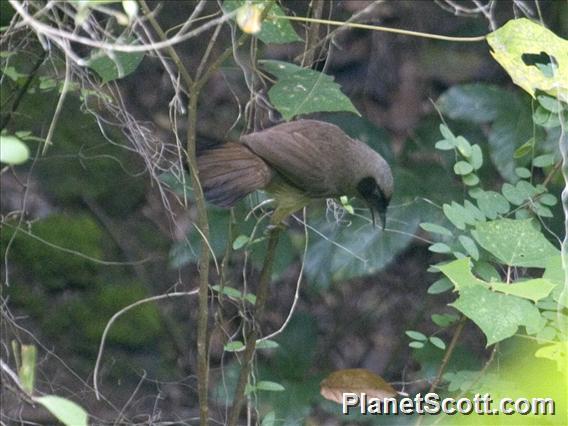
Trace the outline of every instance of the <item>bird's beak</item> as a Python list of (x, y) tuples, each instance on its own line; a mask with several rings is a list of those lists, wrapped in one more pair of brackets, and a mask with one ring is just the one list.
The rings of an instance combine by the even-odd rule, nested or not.
[(379, 215), (381, 222), (382, 226), (382, 230), (384, 231), (386, 227), (386, 217), (387, 219), (386, 212), (386, 208), (382, 209), (384, 210), (379, 211)]
[(373, 225), (376, 229), (377, 224), (376, 222), (375, 211), (377, 211), (382, 229), (383, 230), (385, 230), (386, 226), (386, 206), (378, 205), (380, 206), (369, 206), (370, 211), (372, 219)]

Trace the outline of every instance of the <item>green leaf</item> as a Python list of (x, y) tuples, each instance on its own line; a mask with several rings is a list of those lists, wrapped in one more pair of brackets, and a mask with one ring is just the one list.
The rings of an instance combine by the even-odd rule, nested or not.
[[(261, 29), (255, 36), (259, 38), (264, 44), (282, 44), (302, 41), (302, 38), (298, 35), (289, 21), (285, 19), (277, 19), (272, 17), (279, 16), (285, 16), (285, 13), (279, 5), (272, 3), (268, 16), (262, 23)], [(246, 4), (247, 0), (224, 0), (223, 6), (227, 12), (233, 12)], [(257, 1), (254, 3), (267, 5), (268, 1)]]
[(473, 173), (472, 173), (462, 176), (462, 180), (465, 185), (470, 186), (474, 186), (478, 185), (480, 181), (479, 177), (475, 174)]
[(503, 219), (488, 222), (478, 223), (473, 233), (474, 237), (481, 246), (492, 254), (501, 262), (510, 266), (531, 267), (544, 268), (551, 257), (556, 256), (559, 252), (544, 236), (544, 235), (533, 226), (531, 219), (523, 220)]
[(455, 141), (456, 137), (455, 136), (446, 124), (440, 124), (439, 128), (440, 132), (444, 138), (448, 141), (452, 143), (452, 146), (455, 146)]
[(534, 149), (535, 141), (534, 137), (532, 138), (531, 138), (526, 142), (515, 150), (513, 155), (515, 159), (521, 158), (531, 153)]
[(553, 291), (553, 299), (564, 307), (568, 307), (568, 291), (565, 272), (563, 268), (561, 255), (557, 255), (549, 259), (546, 265), (544, 273), (542, 277), (556, 285)]
[(0, 161), (6, 164), (15, 165), (21, 164), (28, 160), (30, 154), (27, 146), (18, 138), (14, 136), (4, 135), (0, 135)]
[(87, 426), (88, 415), (84, 409), (76, 403), (64, 398), (53, 395), (46, 395), (48, 396), (36, 397), (34, 400), (45, 407), (49, 411), (60, 421), (67, 426)]
[(515, 186), (508, 183), (504, 183), (501, 190), (506, 199), (512, 204), (517, 205), (521, 205), (526, 199), (525, 195)]
[(481, 149), (479, 145), (476, 144), (472, 146), (472, 149), (470, 161), (470, 162), (474, 170), (477, 170), (481, 168), (483, 164), (483, 157)]
[(438, 234), (451, 237), (453, 235), (451, 231), (444, 227), (433, 223), (429, 223), (425, 222), (420, 224), (420, 227), (426, 231), (432, 233)]
[(460, 154), (464, 157), (468, 158), (471, 156), (472, 152), (472, 148), (470, 143), (462, 136), (457, 136), (455, 140), (455, 143), (458, 150)]
[(479, 252), (475, 243), (470, 237), (464, 235), (460, 235), (458, 238), (461, 244), (468, 254), (470, 256), (475, 260), (479, 260)]
[(523, 197), (527, 200), (537, 195), (541, 192), (542, 189), (538, 189), (529, 182), (524, 180), (520, 180), (516, 185), (516, 189), (521, 193)]
[(473, 269), (473, 273), (478, 276), (486, 282), (499, 281), (502, 279), (499, 273), (491, 263), (482, 261), (479, 261), (474, 263)]
[(457, 321), (458, 317), (457, 315), (449, 314), (432, 314), (431, 317), (432, 321), (437, 325), (441, 327), (447, 327), (451, 325)]
[(144, 52), (120, 52), (116, 51), (110, 52), (103, 50), (95, 50), (87, 61), (87, 66), (96, 72), (101, 78), (103, 83), (125, 77), (135, 71), (144, 57)]
[(441, 339), (440, 338), (435, 336), (431, 336), (429, 339), (430, 343), (431, 343), (438, 348), (442, 350), (445, 350), (446, 346), (445, 342)]
[[(438, 104), (442, 112), (452, 118), (477, 123), (493, 123), (489, 133), (490, 157), (500, 173), (505, 179), (515, 181), (514, 169), (515, 165), (513, 155), (519, 140), (527, 140), (533, 133), (531, 111), (527, 102), (515, 93), (495, 86), (484, 84), (455, 86), (446, 91), (438, 100)], [(472, 157), (474, 152), (472, 146)]]
[(541, 155), (535, 158), (534, 159), (532, 163), (534, 167), (544, 168), (547, 167), (552, 166), (554, 163), (554, 155), (552, 154), (544, 154), (546, 155)]
[(515, 172), (520, 178), (527, 179), (531, 177), (531, 172), (527, 168), (521, 167), (519, 167), (515, 169)]
[(555, 286), (553, 283), (543, 278), (539, 278), (518, 282), (510, 284), (502, 283), (490, 283), (492, 289), (503, 293), (513, 295), (536, 302), (548, 296)]
[(472, 217), (474, 221), (484, 221), (487, 219), (486, 218), (482, 211), (472, 203), (468, 200), (464, 200), (464, 207), (468, 214), (468, 215)]
[(472, 172), (474, 170), (473, 169), (472, 165), (467, 162), (463, 161), (458, 161), (454, 166), (454, 172), (458, 175), (466, 175)]
[(450, 247), (446, 244), (442, 243), (436, 243), (429, 246), (428, 250), (433, 252), (436, 253), (449, 253), (452, 251)]
[(20, 350), (21, 367), (18, 370), (18, 375), (23, 388), (31, 395), (33, 393), (35, 386), (35, 377), (37, 354), (37, 348), (33, 345), (28, 345), (22, 344)]
[(284, 391), (285, 387), (278, 383), (270, 381), (260, 381), (256, 383), (255, 388), (258, 390), (277, 392)]
[(506, 90), (494, 85), (480, 84), (467, 84), (452, 87), (443, 93), (438, 100), (437, 103), (442, 113), (453, 119), (466, 120), (477, 123), (486, 123), (495, 120), (504, 108), (511, 93)]
[(476, 223), (476, 220), (471, 211), (470, 211), (463, 206), (459, 204), (454, 201), (449, 205), (445, 203), (442, 207), (445, 215), (451, 223), (459, 229), (464, 230), (466, 224), (473, 225)]
[(280, 345), (276, 342), (272, 340), (262, 340), (256, 344), (256, 349), (272, 349), (280, 347), (278, 346)]
[(239, 235), (233, 242), (232, 246), (233, 250), (238, 250), (244, 247), (249, 241), (250, 240), (248, 236), (244, 235)]
[(475, 277), (471, 272), (471, 264), (468, 258), (454, 261), (438, 268), (452, 281), (459, 293), (459, 297), (451, 305), (468, 317), (482, 330), (487, 339), (487, 346), (503, 340), (514, 335), (519, 326), (525, 326), (529, 334), (533, 334), (539, 331), (543, 325), (539, 311), (533, 303), (518, 297), (494, 292), (488, 289), (488, 284)]
[(261, 426), (276, 426), (276, 415), (274, 411), (269, 411), (263, 418), (261, 424)]
[(243, 296), (243, 293), (239, 290), (229, 286), (224, 286), (223, 285), (222, 290), (220, 285), (215, 285), (211, 287), (214, 291), (223, 293), (225, 295), (236, 300), (241, 300)]
[(516, 181), (517, 178), (514, 170), (516, 166), (514, 154), (517, 147), (518, 141), (529, 139), (534, 132), (531, 117), (531, 111), (528, 102), (518, 96), (514, 96), (508, 108), (504, 109), (493, 123), (489, 134), (488, 141), (490, 148), (490, 156), (491, 160), (503, 178), (510, 181)]
[(453, 288), (453, 284), (446, 278), (442, 278), (431, 284), (427, 291), (428, 294), (439, 294), (447, 291)]
[(540, 126), (548, 129), (560, 126), (560, 121), (559, 114), (551, 112), (539, 105), (536, 109), (533, 114), (533, 119), (534, 123)]
[(509, 204), (507, 200), (500, 194), (496, 192), (492, 191), (483, 191), (475, 196), (478, 206), (485, 216), (490, 219), (496, 219), (499, 214), (504, 214), (509, 212)]
[(552, 194), (548, 193), (541, 195), (538, 199), (539, 202), (543, 204), (548, 206), (552, 206), (556, 205), (558, 201), (556, 196)]
[[(567, 61), (568, 41), (561, 38), (543, 26), (526, 18), (511, 20), (501, 27), (487, 36), (487, 41), (491, 47), (493, 56), (509, 74), (514, 82), (534, 97), (537, 90), (547, 92), (563, 101), (568, 103), (568, 65)], [(543, 67), (538, 65), (548, 65), (553, 74), (543, 73)]]
[(540, 203), (537, 202), (530, 205), (531, 208), (538, 216), (543, 217), (550, 218), (554, 217), (554, 215), (551, 210), (547, 207), (542, 206)]
[(242, 350), (245, 346), (242, 341), (232, 341), (224, 345), (224, 350), (228, 352), (234, 352)]
[(536, 97), (538, 101), (541, 106), (550, 112), (558, 114), (559, 113), (563, 110), (563, 106), (556, 98), (549, 96), (544, 95), (540, 95)]
[(425, 343), (417, 341), (411, 341), (408, 346), (412, 348), (419, 349), (423, 348)]
[(258, 61), (264, 69), (275, 76), (278, 80), (267, 93), (272, 104), (282, 115), (287, 122), (298, 115), (318, 112), (347, 111), (360, 115), (349, 99), (342, 93), (339, 86), (331, 76), (306, 68), (302, 68), (290, 63), (273, 60), (263, 60)]
[(435, 147), (436, 149), (443, 150), (451, 150), (455, 148), (454, 144), (445, 139), (437, 142), (436, 141)]
[(427, 340), (427, 336), (420, 332), (411, 330), (407, 330), (405, 333), (407, 336), (414, 340), (425, 341)]

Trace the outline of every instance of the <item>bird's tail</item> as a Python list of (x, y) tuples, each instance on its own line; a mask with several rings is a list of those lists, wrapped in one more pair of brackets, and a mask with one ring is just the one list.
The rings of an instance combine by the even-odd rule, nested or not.
[(220, 207), (230, 207), (250, 193), (263, 188), (269, 183), (272, 177), (272, 172), (270, 168), (263, 160), (244, 145), (239, 143), (225, 143), (218, 147), (199, 153), (197, 158), (200, 181), (203, 188), (206, 200)]

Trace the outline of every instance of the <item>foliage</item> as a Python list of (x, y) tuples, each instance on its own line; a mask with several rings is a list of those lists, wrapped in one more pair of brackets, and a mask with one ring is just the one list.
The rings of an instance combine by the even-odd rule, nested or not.
[(21, 164), (28, 160), (29, 156), (29, 150), (27, 146), (16, 136), (6, 135), (0, 135), (0, 162), (7, 164), (16, 165)]
[(259, 65), (277, 78), (277, 82), (272, 86), (268, 93), (271, 103), (282, 115), (284, 119), (288, 121), (301, 114), (307, 114), (315, 112), (348, 111), (359, 114), (349, 99), (340, 91), (339, 86), (330, 76), (310, 69), (299, 67), (293, 64), (274, 60), (261, 60)]
[[(267, 44), (282, 44), (302, 41), (292, 26), (289, 21), (274, 19), (273, 17), (286, 15), (281, 7), (270, 0), (256, 0), (252, 3), (262, 13), (266, 7), (269, 7), (268, 16), (262, 23), (260, 30), (256, 35), (261, 41)], [(241, 8), (247, 7), (247, 0), (224, 0), (223, 7), (229, 12), (234, 12)]]
[[(533, 159), (530, 168), (516, 168), (516, 184), (505, 182), (500, 191), (484, 190), (481, 179), (467, 176), (475, 176), (483, 162), (467, 139), (454, 134), (444, 124), (439, 128), (444, 138), (435, 145), (438, 149), (455, 151), (454, 171), (468, 189), (468, 196), (462, 204), (455, 201), (443, 205), (443, 213), (455, 229), (425, 222), (420, 226), (441, 241), (432, 244), (429, 249), (434, 252), (453, 256), (456, 260), (436, 264), (433, 269), (443, 273), (448, 280), (443, 279), (433, 284), (428, 293), (439, 294), (453, 287), (459, 296), (450, 305), (474, 322), (486, 337), (488, 347), (519, 334), (519, 327), (524, 327), (527, 335), (535, 336), (538, 342), (557, 342), (535, 351), (534, 356), (545, 357), (557, 362), (559, 370), (564, 374), (562, 350), (559, 345), (566, 339), (563, 309), (567, 292), (564, 272), (559, 269), (560, 252), (545, 236), (541, 223), (554, 215), (550, 208), (558, 203), (545, 185), (534, 183), (536, 172), (543, 167), (553, 173), (554, 154), (546, 153), (535, 157), (536, 145), (532, 146)], [(499, 374), (458, 370), (444, 376), (450, 383), (449, 391), (480, 393), (485, 388), (497, 393), (495, 383), (501, 383), (498, 389), (513, 389), (503, 385)], [(420, 349), (427, 338), (420, 332), (408, 331), (412, 347)], [(442, 96), (441, 101), (447, 109), (461, 89), (453, 87), (451, 94)], [(464, 92), (469, 97), (489, 93), (484, 89), (469, 86)], [(522, 273), (520, 268), (539, 268), (541, 278), (532, 278), (535, 274)], [(476, 117), (477, 102), (471, 102), (460, 115), (465, 116), (468, 108), (473, 109), (471, 117)], [(442, 315), (431, 319), (441, 327), (447, 325)], [(506, 270), (505, 283), (498, 270)], [(567, 112), (563, 109), (557, 112), (561, 117)], [(549, 97), (543, 97), (544, 104), (549, 104)], [(493, 376), (493, 386), (486, 382)]]
[(534, 96), (540, 91), (546, 92), (559, 101), (568, 102), (568, 57), (566, 53), (568, 49), (568, 41), (563, 39), (544, 27), (525, 18), (521, 18), (509, 22), (489, 35), (487, 40), (493, 50), (492, 55), (507, 71), (515, 83)]

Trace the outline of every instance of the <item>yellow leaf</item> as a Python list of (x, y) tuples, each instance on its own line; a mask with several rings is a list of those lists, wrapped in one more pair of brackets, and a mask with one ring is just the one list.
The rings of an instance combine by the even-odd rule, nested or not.
[(323, 397), (327, 399), (338, 403), (342, 403), (344, 393), (367, 394), (368, 397), (375, 398), (381, 398), (393, 397), (397, 395), (397, 391), (394, 390), (390, 384), (381, 377), (366, 369), (345, 369), (336, 371), (327, 376), (320, 384), (321, 388), (320, 392)]
[(261, 22), (263, 8), (257, 4), (246, 3), (246, 4), (239, 8), (236, 15), (236, 21), (242, 31), (248, 34), (255, 34), (261, 31), (262, 25), (262, 20)]
[(503, 26), (487, 36), (487, 40), (492, 49), (492, 56), (507, 72), (514, 82), (534, 97), (536, 90), (544, 91), (564, 102), (568, 102), (568, 41), (559, 37), (546, 28), (526, 18), (522, 18), (509, 21)]

